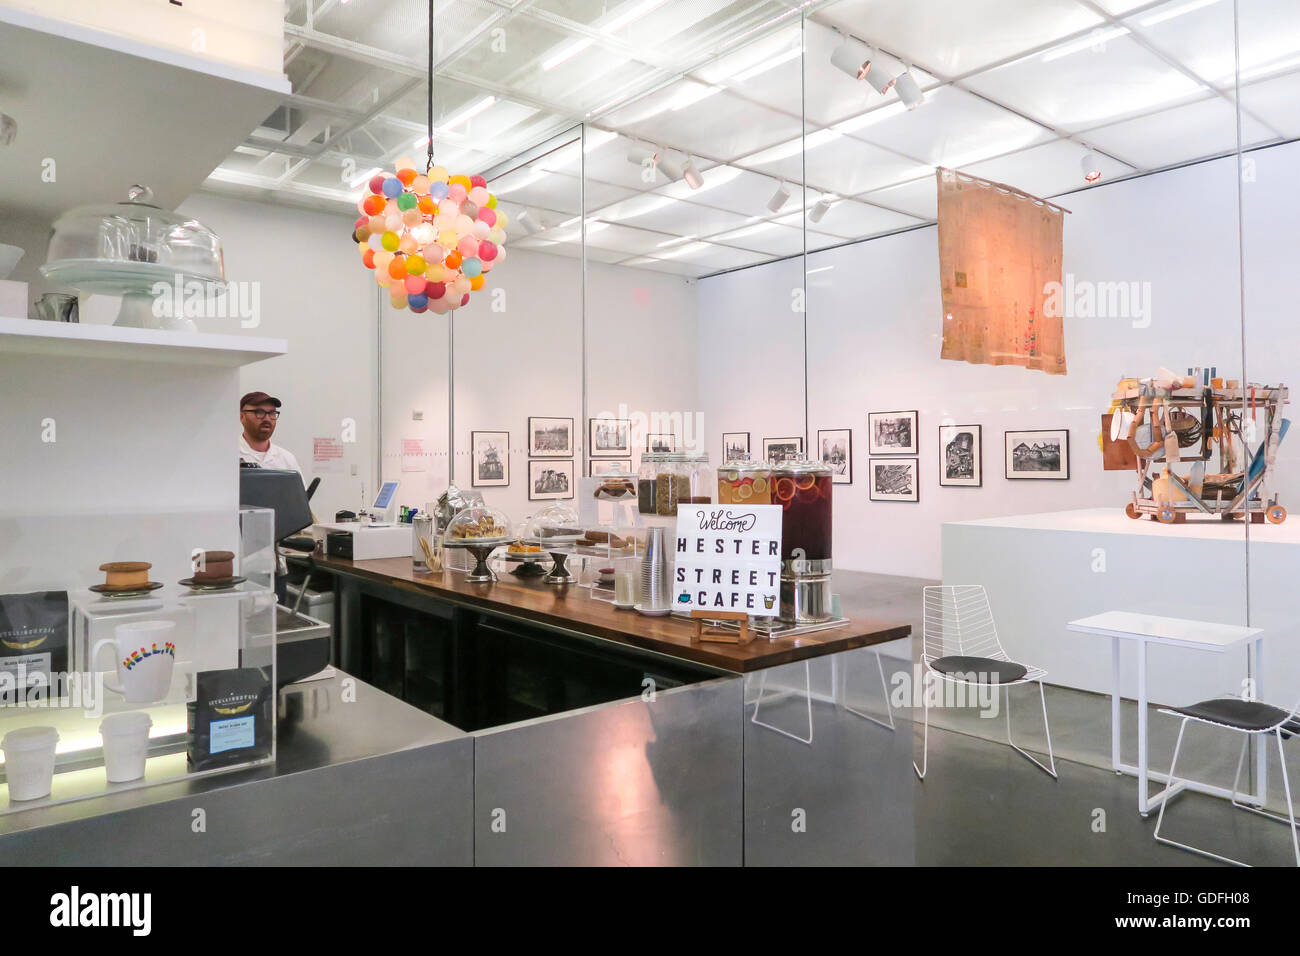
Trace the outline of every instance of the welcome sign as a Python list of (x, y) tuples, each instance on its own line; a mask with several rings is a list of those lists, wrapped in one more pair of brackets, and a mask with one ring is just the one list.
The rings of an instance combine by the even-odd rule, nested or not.
[(676, 610), (724, 611), (743, 612), (756, 617), (773, 617), (778, 614), (782, 534), (782, 508), (774, 505), (738, 506), (679, 506), (676, 533), (674, 587)]

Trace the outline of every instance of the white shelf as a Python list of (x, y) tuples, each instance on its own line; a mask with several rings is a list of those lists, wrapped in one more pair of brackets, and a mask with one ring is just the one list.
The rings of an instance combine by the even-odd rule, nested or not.
[(0, 317), (0, 352), (82, 358), (126, 360), (228, 367), (239, 367), (287, 353), (286, 340), (247, 336), (169, 331)]

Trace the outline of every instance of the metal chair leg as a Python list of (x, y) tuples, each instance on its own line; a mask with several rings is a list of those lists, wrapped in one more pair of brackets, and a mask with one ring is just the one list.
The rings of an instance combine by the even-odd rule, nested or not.
[(1288, 814), (1293, 841), (1293, 849), (1298, 867), (1300, 867), (1300, 838), (1297, 834), (1297, 826), (1284, 753), (1281, 729), (1277, 728), (1276, 736), (1281, 766), (1281, 773), (1284, 784), (1284, 790), (1287, 802)]
[(1175, 775), (1177, 761), (1186, 728), (1190, 718), (1184, 718), (1181, 724), (1173, 755), (1166, 785), (1169, 795), (1160, 800), (1160, 806), (1153, 835), (1156, 842), (1172, 846), (1199, 855), (1237, 866), (1249, 866), (1249, 864), (1161, 836), (1160, 832), (1166, 807), (1174, 795), (1174, 788), (1180, 784)]
[(810, 668), (809, 662), (804, 662), (806, 690), (805, 698), (807, 706), (808, 729), (809, 728), (807, 739), (758, 719), (759, 710), (764, 695), (767, 670), (763, 671), (760, 682), (759, 694), (756, 700), (751, 722), (758, 725), (806, 744), (811, 745), (813, 740), (813, 725)]
[(1045, 692), (1041, 680), (1038, 681), (1048, 747), (1050, 768), (1041, 762), (1026, 751), (1015, 744), (1012, 738), (1011, 717), (1011, 692), (1010, 684), (1006, 688), (1006, 711), (1008, 744), (1015, 750), (1054, 779), (1058, 779), (1050, 737), (1050, 727), (1048, 723), (1045, 702)]
[(922, 683), (922, 693), (924, 718), (923, 731), (923, 760), (922, 765), (918, 767), (915, 761), (913, 762), (914, 770), (920, 780), (924, 781), (928, 767), (928, 688), (924, 677)]
[[(887, 713), (887, 722), (875, 716), (855, 709), (843, 702), (842, 707), (848, 712), (892, 731), (896, 729), (893, 716), (892, 707), (889, 698), (888, 687), (880, 654), (877, 651), (874, 655), (879, 669), (882, 691), (886, 705)], [(842, 684), (847, 685), (847, 665), (841, 678)], [(847, 693), (845, 693), (843, 699), (847, 699)]]

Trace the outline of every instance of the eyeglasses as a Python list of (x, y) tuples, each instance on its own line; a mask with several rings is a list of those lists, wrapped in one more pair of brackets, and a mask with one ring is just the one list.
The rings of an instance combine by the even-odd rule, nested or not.
[(262, 409), (245, 408), (241, 410), (244, 413), (254, 415), (257, 419), (261, 420), (269, 417), (277, 420), (281, 412), (277, 409), (268, 410)]

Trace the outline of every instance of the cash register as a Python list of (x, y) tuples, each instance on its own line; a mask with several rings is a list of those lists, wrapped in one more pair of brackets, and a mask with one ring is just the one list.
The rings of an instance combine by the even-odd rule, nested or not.
[(319, 523), (314, 527), (324, 537), (326, 553), (330, 556), (354, 560), (363, 560), (394, 557), (408, 557), (412, 555), (413, 539), (411, 525), (393, 522), (395, 495), (399, 481), (384, 482), (368, 511), (354, 521)]

